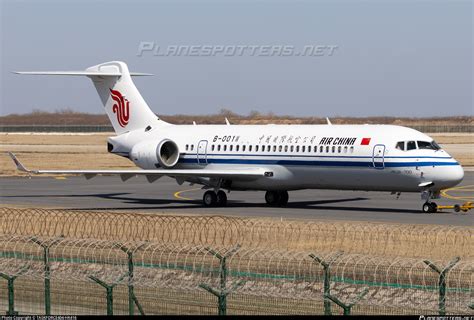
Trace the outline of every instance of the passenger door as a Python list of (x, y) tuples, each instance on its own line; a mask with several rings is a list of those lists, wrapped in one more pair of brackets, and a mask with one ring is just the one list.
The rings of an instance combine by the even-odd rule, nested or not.
[(384, 169), (384, 161), (385, 145), (381, 144), (374, 145), (372, 159), (373, 163), (373, 167), (377, 169)]
[(207, 164), (207, 149), (208, 141), (206, 140), (202, 140), (200, 141), (199, 141), (197, 149), (197, 163), (200, 164)]

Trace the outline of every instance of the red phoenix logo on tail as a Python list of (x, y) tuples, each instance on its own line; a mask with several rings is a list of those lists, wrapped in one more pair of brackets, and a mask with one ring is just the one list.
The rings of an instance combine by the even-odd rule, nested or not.
[(119, 91), (110, 89), (111, 96), (114, 101), (116, 102), (113, 106), (112, 108), (113, 112), (117, 114), (117, 120), (121, 127), (125, 127), (128, 123), (130, 114), (129, 113), (129, 101), (123, 97), (123, 96)]

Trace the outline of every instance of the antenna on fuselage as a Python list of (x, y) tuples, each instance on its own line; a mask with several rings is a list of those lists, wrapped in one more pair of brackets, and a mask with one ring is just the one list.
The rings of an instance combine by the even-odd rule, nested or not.
[(193, 121), (193, 125), (197, 125), (195, 121)]
[(326, 117), (327, 123), (327, 125), (332, 125), (332, 124), (328, 117)]
[(230, 125), (230, 123), (227, 118), (228, 117), (225, 117), (225, 121), (226, 125)]

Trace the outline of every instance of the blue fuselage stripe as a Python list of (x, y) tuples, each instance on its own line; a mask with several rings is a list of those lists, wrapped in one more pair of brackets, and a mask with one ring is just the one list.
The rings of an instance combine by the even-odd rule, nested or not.
[[(207, 164), (241, 164), (264, 165), (283, 165), (316, 166), (326, 166), (355, 167), (373, 167), (373, 162), (361, 161), (349, 161), (303, 160), (273, 159), (246, 159), (224, 158), (207, 158)], [(391, 162), (385, 161), (384, 163), (385, 167), (405, 167), (428, 166), (448, 166), (459, 165), (458, 162), (421, 161), (417, 162)], [(180, 163), (189, 164), (198, 164), (197, 158), (180, 158)], [(204, 159), (200, 159), (202, 165), (206, 160)]]

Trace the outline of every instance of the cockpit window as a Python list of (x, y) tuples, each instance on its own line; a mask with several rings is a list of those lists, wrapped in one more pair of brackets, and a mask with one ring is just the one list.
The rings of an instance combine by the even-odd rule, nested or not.
[(403, 141), (399, 141), (401, 142), (397, 142), (396, 147), (396, 149), (402, 150), (403, 152), (405, 144), (405, 142)]
[(418, 147), (420, 149), (431, 149), (432, 151), (433, 147), (432, 145), (431, 142), (421, 141), (417, 141)]
[(418, 147), (420, 149), (438, 150), (440, 149), (439, 145), (434, 141), (429, 142), (423, 141), (417, 141)]
[(439, 150), (442, 148), (433, 140), (431, 143), (432, 146), (434, 150)]
[(407, 144), (407, 150), (413, 150), (417, 148), (416, 146), (416, 142), (414, 141), (408, 141)]

